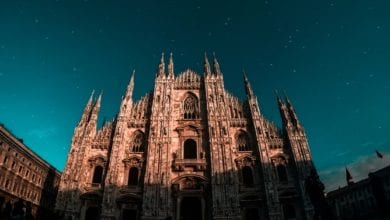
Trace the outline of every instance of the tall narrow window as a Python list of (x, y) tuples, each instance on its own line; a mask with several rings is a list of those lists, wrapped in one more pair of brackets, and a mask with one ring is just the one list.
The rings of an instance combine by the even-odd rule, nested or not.
[(250, 186), (253, 185), (253, 177), (251, 168), (247, 166), (244, 166), (242, 169), (243, 184), (246, 186)]
[(144, 150), (144, 134), (142, 132), (138, 131), (137, 130), (134, 134), (132, 145), (132, 151), (135, 152), (144, 152), (145, 148)]
[(286, 167), (284, 165), (280, 164), (278, 165), (277, 166), (277, 171), (280, 183), (281, 182), (287, 182), (288, 178), (287, 179), (287, 174)]
[(184, 159), (196, 159), (197, 157), (197, 147), (196, 142), (192, 139), (187, 139), (184, 143)]
[(198, 108), (198, 103), (197, 99), (194, 95), (190, 95), (184, 100), (183, 107), (184, 113), (183, 118), (186, 119), (194, 119), (198, 118), (199, 113)]
[(237, 135), (236, 144), (239, 146), (237, 146), (239, 151), (249, 151), (251, 150), (249, 144), (249, 139), (246, 133), (242, 132), (241, 132)]
[(131, 169), (130, 167), (128, 178), (128, 186), (134, 186), (138, 185), (138, 177), (139, 173), (138, 168), (134, 167), (132, 167)]
[(93, 179), (92, 178), (92, 183), (96, 183), (100, 184), (102, 181), (103, 171), (103, 167), (101, 166), (96, 166), (94, 170)]

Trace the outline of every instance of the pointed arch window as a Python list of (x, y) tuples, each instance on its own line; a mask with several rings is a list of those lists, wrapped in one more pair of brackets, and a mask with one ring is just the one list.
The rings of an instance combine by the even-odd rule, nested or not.
[(247, 134), (243, 132), (240, 132), (237, 136), (236, 143), (239, 151), (250, 151), (251, 149), (249, 145), (249, 139)]
[(186, 119), (197, 119), (199, 116), (198, 101), (196, 97), (194, 95), (190, 94), (189, 94), (187, 98), (184, 100), (183, 107), (183, 118)]
[(103, 172), (103, 167), (99, 165), (95, 167), (92, 180), (92, 183), (96, 184), (100, 184), (102, 182)]
[(138, 168), (134, 167), (131, 167), (129, 171), (128, 178), (128, 186), (137, 186), (139, 182), (139, 172)]
[(253, 178), (252, 169), (248, 166), (244, 166), (242, 169), (242, 173), (243, 185), (248, 186), (254, 185), (252, 184), (254, 183)]
[(184, 143), (184, 159), (197, 159), (197, 146), (196, 142), (192, 139), (187, 139)]
[(131, 150), (133, 151), (131, 152), (144, 152), (145, 149), (144, 145), (144, 134), (142, 132), (138, 131), (136, 131), (133, 138)]

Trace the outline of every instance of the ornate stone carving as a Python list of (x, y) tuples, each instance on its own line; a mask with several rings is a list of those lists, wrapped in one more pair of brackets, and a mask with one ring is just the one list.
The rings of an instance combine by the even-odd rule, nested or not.
[[(169, 74), (165, 72), (165, 63), (163, 55), (156, 74), (154, 90), (137, 101), (133, 101), (134, 75), (131, 79), (122, 100), (117, 118), (97, 129), (97, 116), (100, 106), (100, 97), (96, 100), (91, 97), (75, 130), (67, 163), (61, 183), (58, 210), (68, 216), (82, 216), (79, 210), (87, 210), (86, 206), (80, 202), (77, 192), (82, 191), (91, 168), (99, 164), (106, 169), (103, 192), (102, 217), (106, 219), (115, 219), (115, 213), (119, 213), (130, 206), (117, 205), (117, 201), (122, 201), (124, 195), (132, 195), (139, 198), (138, 208), (143, 210), (139, 215), (143, 220), (164, 219), (169, 216), (175, 216), (180, 208), (180, 198), (187, 196), (200, 196), (209, 207), (199, 212), (208, 211), (203, 219), (240, 219), (251, 203), (239, 200), (252, 194), (262, 201), (261, 205), (252, 205), (262, 213), (259, 219), (283, 219), (282, 206), (285, 198), (292, 186), (298, 192), (305, 192), (302, 188), (305, 178), (312, 167), (310, 152), (304, 131), (290, 102), (278, 99), (283, 125), (281, 129), (262, 116), (257, 99), (253, 92), (248, 79), (244, 77), (246, 100), (240, 100), (225, 90), (223, 76), (217, 60), (213, 62), (213, 70), (205, 57), (205, 72), (202, 76), (189, 69), (178, 75), (174, 75), (172, 57), (168, 65)], [(295, 171), (287, 178), (293, 178), (292, 185), (281, 189), (276, 176), (275, 164), (282, 164)], [(308, 201), (307, 196), (303, 193), (292, 198), (298, 210), (310, 211), (311, 207), (302, 201)], [(139, 184), (127, 186), (129, 173), (132, 167)], [(191, 151), (184, 152), (184, 142), (191, 139), (190, 146)], [(252, 178), (246, 175), (247, 186), (243, 187), (244, 174), (254, 174)], [(74, 206), (70, 208), (62, 202), (64, 197)], [(308, 216), (296, 216), (297, 219), (309, 219)]]

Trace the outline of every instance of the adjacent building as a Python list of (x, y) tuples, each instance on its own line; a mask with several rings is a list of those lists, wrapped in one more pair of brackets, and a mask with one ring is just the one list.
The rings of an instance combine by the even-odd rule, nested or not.
[(330, 192), (327, 194), (327, 198), (338, 220), (367, 219), (390, 219), (390, 165), (384, 168), (369, 174), (367, 178)]
[(3, 218), (8, 208), (14, 206), (17, 202), (24, 207), (24, 213), (31, 208), (32, 215), (39, 219), (45, 219), (53, 213), (58, 187), (60, 180), (61, 173), (40, 157), (25, 145), (22, 140), (18, 138), (0, 123), (0, 210)]
[(291, 219), (313, 219), (314, 209), (305, 187), (305, 181), (314, 168), (305, 131), (290, 101), (279, 97), (276, 99), (283, 123), (281, 129), (265, 118), (260, 110), (260, 106), (247, 77), (243, 81), (246, 96), (246, 100), (241, 100), (229, 93), (224, 86), (224, 78), (218, 62), (214, 57), (213, 69), (206, 56), (204, 62), (204, 71), (201, 75), (189, 69), (178, 74), (174, 73), (174, 63), (171, 55), (167, 66), (163, 55), (156, 73), (153, 90), (137, 101), (133, 101), (134, 78), (133, 74), (121, 102), (117, 116), (100, 127), (97, 125), (102, 96), (91, 96), (74, 131), (66, 164), (61, 180), (56, 206), (58, 213), (66, 220), (93, 219), (133, 219), (154, 220), (158, 219), (193, 220), (217, 219), (222, 220), (243, 219), (247, 220), (268, 219), (274, 220)]

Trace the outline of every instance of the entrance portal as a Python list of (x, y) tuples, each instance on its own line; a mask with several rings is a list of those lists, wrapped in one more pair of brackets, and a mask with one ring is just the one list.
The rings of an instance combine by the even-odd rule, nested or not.
[(202, 206), (200, 198), (194, 197), (184, 197), (181, 202), (180, 213), (180, 220), (202, 220)]

